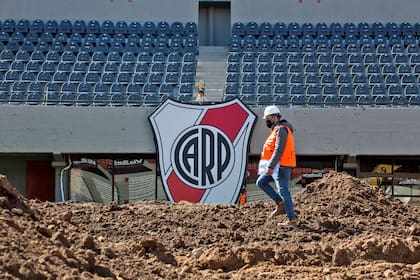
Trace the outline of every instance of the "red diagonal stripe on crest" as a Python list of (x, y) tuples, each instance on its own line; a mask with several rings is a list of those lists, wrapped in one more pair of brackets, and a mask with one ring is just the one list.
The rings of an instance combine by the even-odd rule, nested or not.
[(170, 190), (174, 202), (178, 202), (182, 200), (187, 201), (194, 203), (198, 203), (201, 199), (205, 191), (205, 190), (193, 188), (187, 185), (181, 181), (175, 173), (176, 172), (172, 171), (168, 178), (167, 182), (169, 190)]
[(203, 125), (208, 125), (216, 127), (224, 132), (229, 138), (233, 142), (241, 128), (248, 116), (248, 113), (242, 109), (242, 107), (236, 103), (225, 107), (209, 109), (206, 113), (202, 120), (200, 124)]

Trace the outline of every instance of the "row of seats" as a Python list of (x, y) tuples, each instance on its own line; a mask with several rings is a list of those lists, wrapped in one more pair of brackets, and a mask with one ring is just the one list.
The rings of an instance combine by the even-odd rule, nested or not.
[(4, 82), (0, 82), (0, 92), (5, 96), (9, 96), (13, 93), (29, 93), (36, 92), (41, 94), (45, 92), (53, 92), (60, 93), (64, 92), (75, 93), (121, 93), (127, 95), (134, 93), (155, 95), (162, 94), (171, 96), (182, 95), (193, 95), (193, 90), (194, 82), (190, 83), (171, 83), (161, 82), (163, 83), (141, 82), (133, 81), (129, 83), (115, 82), (104, 82), (100, 81), (96, 82), (87, 82), (83, 81), (79, 82), (66, 82), (54, 81), (52, 82), (32, 82), (28, 83), (22, 82), (16, 82), (12, 83)]
[(176, 38), (169, 40), (165, 38), (161, 38), (148, 40), (144, 40), (131, 37), (122, 42), (116, 41), (112, 39), (108, 42), (102, 38), (95, 41), (87, 41), (79, 42), (69, 39), (68, 42), (62, 42), (54, 40), (51, 42), (46, 42), (41, 39), (37, 42), (25, 41), (21, 43), (14, 41), (4, 42), (0, 40), (0, 50), (7, 50), (16, 52), (21, 50), (30, 52), (37, 51), (41, 51), (45, 52), (53, 50), (58, 52), (71, 51), (77, 52), (80, 51), (88, 52), (92, 53), (96, 51), (107, 52), (118, 52), (122, 53), (127, 52), (135, 52), (133, 53), (146, 52), (152, 53), (159, 52), (167, 53), (174, 52), (193, 52), (198, 54), (198, 42), (197, 38)]
[[(115, 74), (117, 73), (107, 72), (102, 73), (92, 72), (83, 73), (81, 72), (74, 72), (70, 73), (64, 72), (52, 72), (42, 71), (38, 73), (34, 72), (25, 72), (21, 73), (18, 71), (7, 71), (3, 78), (2, 72), (0, 72), (0, 82), (11, 84), (18, 84), (27, 85), (32, 82), (40, 82), (44, 83), (49, 82), (66, 82), (79, 83), (83, 82), (92, 83), (102, 83), (111, 84), (117, 82), (125, 84), (134, 83), (144, 84), (147, 83), (159, 84), (166, 83), (174, 84), (185, 83), (195, 83), (195, 73), (176, 73), (170, 72), (168, 73), (154, 72), (146, 74), (142, 72), (138, 73), (132, 73), (126, 72)], [(14, 86), (10, 88), (14, 91)]]
[(17, 92), (13, 93), (8, 96), (0, 92), (0, 104), (21, 105), (44, 105), (67, 106), (156, 106), (169, 98), (183, 102), (192, 102), (192, 95), (188, 94), (183, 94), (171, 96), (167, 95), (163, 95), (149, 94), (143, 95), (139, 93), (134, 93), (127, 95), (120, 93), (74, 93), (66, 92), (62, 93), (52, 92), (43, 93), (35, 92), (25, 93)]
[(171, 23), (165, 21), (161, 21), (156, 23), (151, 21), (142, 22), (132, 21), (134, 22), (119, 21), (115, 22), (110, 20), (106, 20), (102, 22), (95, 20), (86, 21), (81, 19), (75, 20), (64, 19), (59, 21), (53, 19), (47, 20), (38, 19), (31, 21), (27, 19), (16, 20), (12, 19), (7, 19), (3, 21), (0, 21), (0, 31), (5, 32), (10, 34), (15, 32), (26, 33), (32, 32), (37, 34), (48, 33), (54, 34), (59, 33), (69, 34), (74, 33), (84, 34), (88, 33), (93, 34), (134, 34), (138, 35), (145, 34), (155, 35), (159, 34), (172, 35), (178, 34), (182, 35), (187, 34), (198, 35), (198, 30), (196, 22), (188, 22), (184, 23), (176, 21)]
[(284, 94), (291, 95), (319, 95), (326, 96), (330, 95), (347, 96), (377, 96), (381, 95), (396, 96), (403, 96), (409, 98), (412, 96), (420, 96), (420, 91), (417, 84), (408, 84), (404, 85), (392, 84), (388, 85), (380, 84), (371, 85), (367, 84), (343, 84), (339, 85), (333, 84), (309, 84), (305, 85), (301, 84), (277, 84), (273, 85), (265, 84), (260, 85), (246, 84), (239, 85), (237, 84), (229, 84), (225, 86), (225, 95), (280, 95)]
[(278, 35), (289, 36), (287, 35), (303, 36), (307, 35), (314, 36), (335, 36), (333, 35), (347, 36), (351, 35), (356, 36), (362, 36), (366, 35), (371, 36), (384, 35), (382, 36), (403, 35), (420, 36), (420, 22), (414, 24), (406, 22), (400, 23), (390, 22), (386, 23), (378, 22), (371, 23), (363, 22), (358, 23), (348, 22), (344, 23), (334, 22), (330, 24), (322, 22), (315, 24), (308, 22), (301, 24), (294, 22), (289, 23), (279, 22), (274, 23), (266, 22), (259, 24), (255, 22), (235, 22), (232, 27), (232, 35), (244, 36), (249, 35), (257, 36), (262, 35), (274, 36)]
[(224, 98), (224, 102), (236, 98), (238, 98), (250, 106), (274, 104), (281, 107), (313, 107), (320, 108), (325, 107), (330, 108), (363, 106), (364, 107), (400, 107), (411, 106), (420, 107), (420, 96), (413, 96), (409, 98), (398, 96), (378, 96), (374, 97), (367, 95), (358, 97), (349, 95), (340, 97), (336, 95), (329, 95), (325, 96), (317, 95), (312, 95), (308, 96), (304, 95), (294, 95), (292, 96), (284, 94), (277, 95), (239, 95), (241, 96), (227, 95)]
[(306, 63), (340, 63), (338, 64), (346, 63), (350, 64), (359, 63), (382, 63), (380, 64), (389, 63), (405, 63), (418, 64), (420, 61), (420, 49), (419, 52), (403, 53), (379, 53), (374, 52), (358, 53), (347, 52), (341, 53), (328, 52), (294, 53), (281, 53), (259, 52), (233, 53), (229, 53), (227, 57), (227, 62), (231, 63), (299, 63), (297, 62)]
[(87, 63), (94, 62), (104, 63), (109, 62), (114, 62), (119, 63), (123, 62), (128, 63), (154, 63), (158, 62), (163, 63), (197, 63), (197, 58), (195, 53), (184, 53), (174, 52), (168, 53), (158, 52), (152, 54), (148, 52), (139, 52), (141, 53), (127, 52), (122, 53), (112, 51), (106, 52), (97, 51), (93, 53), (81, 51), (80, 52), (68, 51), (61, 52), (55, 51), (41, 52), (43, 51), (35, 51), (31, 52), (25, 51), (19, 51), (15, 52), (8, 50), (4, 50), (0, 52), (0, 61), (5, 62), (14, 62), (18, 61), (23, 62), (27, 62), (31, 61), (40, 62), (48, 61), (53, 62), (66, 62), (70, 63), (83, 62)]

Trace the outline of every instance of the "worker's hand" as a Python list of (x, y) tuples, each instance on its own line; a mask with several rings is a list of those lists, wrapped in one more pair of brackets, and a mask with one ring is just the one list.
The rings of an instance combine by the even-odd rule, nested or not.
[(272, 175), (274, 170), (271, 168), (267, 167), (265, 170), (265, 174), (268, 175)]

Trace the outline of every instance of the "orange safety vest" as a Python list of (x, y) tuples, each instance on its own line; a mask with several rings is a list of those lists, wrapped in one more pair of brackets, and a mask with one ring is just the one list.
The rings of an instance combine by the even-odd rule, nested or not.
[[(296, 156), (294, 146), (294, 139), (293, 134), (289, 127), (285, 126), (281, 126), (286, 128), (288, 131), (286, 142), (283, 153), (280, 159), (280, 166), (291, 167), (296, 167)], [(276, 139), (278, 130), (274, 128), (269, 134), (268, 138), (267, 138), (263, 147), (263, 150), (261, 154), (261, 160), (266, 160), (266, 161), (270, 160), (274, 152), (276, 143)]]

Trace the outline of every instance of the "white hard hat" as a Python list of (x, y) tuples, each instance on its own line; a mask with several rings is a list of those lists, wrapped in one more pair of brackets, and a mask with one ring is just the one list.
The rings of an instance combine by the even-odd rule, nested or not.
[(272, 106), (268, 106), (265, 108), (263, 118), (265, 119), (268, 115), (279, 114), (280, 114), (280, 111), (277, 106), (271, 105)]

